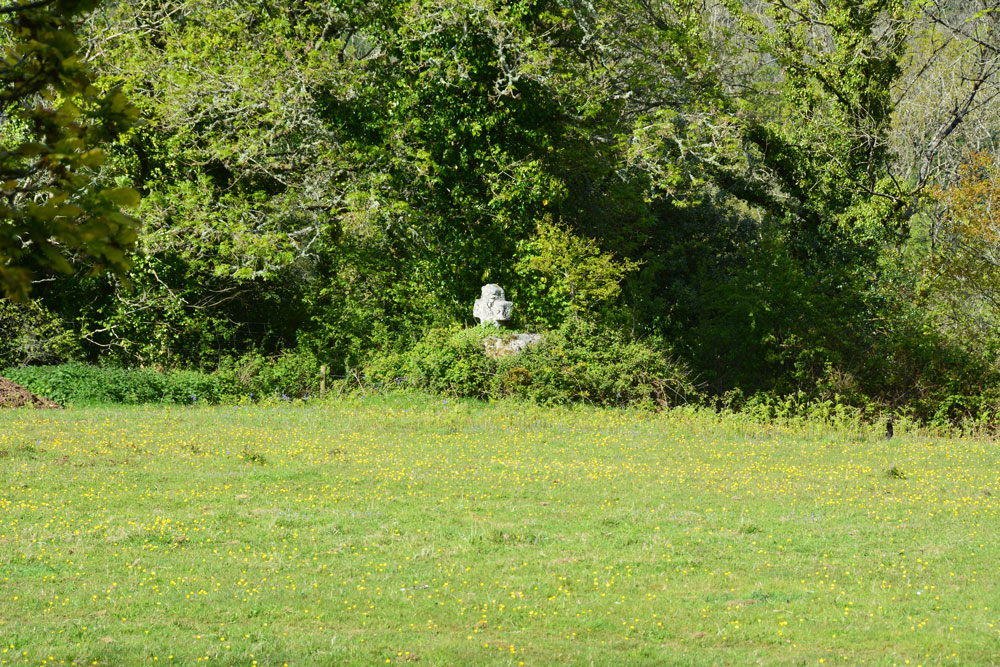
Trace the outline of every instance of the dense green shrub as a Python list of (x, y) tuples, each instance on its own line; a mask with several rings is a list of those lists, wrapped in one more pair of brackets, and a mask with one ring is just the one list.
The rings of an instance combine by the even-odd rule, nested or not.
[(495, 363), (483, 354), (483, 339), (497, 332), (484, 327), (465, 329), (457, 325), (446, 328), (433, 329), (419, 342), (407, 351), (391, 353), (373, 359), (365, 369), (365, 376), (379, 387), (413, 386), (448, 395), (484, 398), (488, 396), (490, 379), (495, 371)]
[(145, 368), (124, 368), (95, 366), (79, 363), (45, 366), (12, 367), (1, 372), (4, 376), (37, 394), (64, 404), (80, 405), (166, 403), (184, 404), (215, 403), (236, 400), (257, 400), (271, 397), (282, 399), (307, 397), (317, 392), (319, 361), (309, 353), (290, 353), (280, 357), (270, 358), (255, 354), (227, 360), (219, 369), (211, 373), (192, 370), (177, 370), (161, 371)]
[(37, 394), (61, 403), (74, 405), (168, 403), (192, 404), (200, 401), (214, 403), (223, 399), (225, 386), (220, 376), (194, 371), (174, 371), (165, 373), (150, 369), (128, 369), (94, 366), (76, 363), (54, 366), (36, 366), (5, 369), (4, 376)]
[(274, 357), (265, 356), (257, 352), (252, 352), (239, 357), (224, 359), (216, 373), (224, 385), (226, 394), (235, 397), (243, 397), (255, 399), (267, 397), (302, 398), (317, 394), (319, 390), (319, 370), (322, 363), (313, 353), (305, 351), (293, 351)]
[(61, 320), (38, 302), (15, 303), (5, 299), (0, 299), (0, 367), (45, 363), (49, 364), (60, 363), (77, 358), (80, 353), (79, 341), (73, 332), (67, 329)]
[(619, 332), (584, 321), (569, 320), (558, 330), (546, 333), (542, 342), (514, 356), (493, 359), (484, 354), (484, 338), (509, 335), (486, 327), (467, 329), (455, 327), (430, 331), (421, 342), (407, 352), (378, 356), (364, 370), (369, 380), (379, 386), (409, 386), (457, 396), (480, 398), (522, 397), (544, 404), (559, 404), (577, 401), (606, 406), (661, 406), (681, 402), (695, 395), (696, 391), (690, 372), (673, 358), (667, 346), (660, 340), (629, 340)]

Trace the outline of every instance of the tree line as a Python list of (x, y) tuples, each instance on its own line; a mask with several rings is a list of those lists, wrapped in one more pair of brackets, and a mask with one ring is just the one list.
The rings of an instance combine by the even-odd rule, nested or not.
[(981, 416), (997, 406), (997, 310), (1000, 270), (996, 216), (1000, 21), (997, 0), (911, 2), (907, 0), (293, 0), (244, 3), (233, 0), (51, 0), (3, 7), (4, 35), (0, 277), (9, 300), (0, 304), (7, 365), (76, 359), (133, 366), (212, 368), (236, 356), (305, 350), (339, 370), (411, 346), (433, 328), (472, 322), (471, 305), (483, 282), (498, 282), (515, 304), (519, 328), (549, 331), (581, 318), (637, 340), (650, 339), (690, 366), (706, 394), (735, 400), (761, 392), (917, 409), (922, 415)]

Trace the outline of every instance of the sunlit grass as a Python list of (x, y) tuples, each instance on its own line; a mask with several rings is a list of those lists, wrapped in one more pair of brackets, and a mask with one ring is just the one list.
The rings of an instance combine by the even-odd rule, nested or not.
[(989, 663), (1000, 653), (999, 548), (1000, 457), (993, 443), (911, 437), (842, 436), (819, 429), (764, 428), (693, 412), (663, 414), (554, 410), (397, 396), (306, 406), (0, 411), (0, 664), (367, 664), (421, 661), (430, 664), (692, 664), (764, 662)]

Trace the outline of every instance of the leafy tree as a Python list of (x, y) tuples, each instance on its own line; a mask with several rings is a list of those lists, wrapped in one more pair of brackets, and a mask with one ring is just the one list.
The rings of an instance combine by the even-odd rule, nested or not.
[[(374, 339), (383, 344), (400, 335), (416, 335), (433, 320), (467, 316), (469, 303), (484, 278), (512, 284), (518, 243), (532, 234), (536, 220), (565, 201), (573, 173), (611, 171), (605, 164), (593, 170), (596, 152), (589, 138), (566, 131), (575, 121), (566, 100), (552, 89), (563, 48), (585, 39), (557, 2), (331, 2), (277, 3), (253, 8), (228, 0), (162, 0), (144, 3), (115, 3), (97, 18), (93, 41), (106, 82), (121, 82), (149, 119), (147, 125), (128, 136), (114, 156), (115, 167), (133, 176), (144, 195), (134, 292), (109, 294), (99, 313), (84, 316), (106, 344), (142, 349), (146, 362), (166, 350), (205, 349), (205, 345), (180, 344), (186, 332), (216, 330), (210, 349), (240, 332), (261, 301), (280, 290), (286, 309), (310, 314), (313, 331), (297, 330), (298, 319), (259, 317), (282, 327), (275, 344), (290, 345), (305, 339), (339, 357), (356, 353)], [(138, 329), (137, 311), (159, 323)], [(413, 309), (414, 293), (434, 307)]]
[(6, 296), (22, 300), (28, 297), (33, 276), (40, 271), (71, 273), (83, 264), (95, 270), (107, 268), (122, 276), (130, 265), (127, 255), (136, 238), (135, 221), (119, 209), (138, 204), (138, 194), (128, 187), (111, 187), (96, 177), (105, 160), (103, 147), (136, 121), (137, 111), (116, 88), (103, 92), (93, 85), (90, 67), (82, 57), (73, 22), (80, 13), (91, 9), (96, 2), (83, 0), (44, 0), (12, 4), (0, 9), (6, 41), (0, 68), (0, 104), (3, 110), (0, 143), (0, 282)]
[(916, 18), (906, 48), (903, 76), (896, 90), (896, 114), (891, 141), (897, 156), (896, 174), (899, 180), (918, 188), (932, 183), (945, 184), (954, 182), (969, 151), (996, 151), (998, 107), (1000, 103), (1000, 3), (995, 0), (973, 0), (957, 3), (934, 1), (917, 4)]
[(90, 17), (89, 48), (97, 58), (101, 82), (121, 86), (141, 111), (146, 123), (123, 136), (110, 153), (108, 170), (130, 177), (144, 195), (137, 214), (142, 221), (129, 290), (116, 281), (95, 281), (86, 287), (89, 298), (65, 302), (83, 329), (84, 338), (100, 349), (140, 363), (217, 363), (229, 348), (255, 346), (273, 350), (295, 344), (296, 330), (305, 317), (297, 292), (314, 275), (320, 249), (337, 237), (337, 214), (343, 210), (342, 181), (351, 165), (342, 158), (341, 139), (326, 118), (327, 90), (339, 90), (357, 60), (350, 36), (363, 16), (352, 11), (362, 3), (295, 2), (252, 5), (228, 0), (158, 0), (147, 2), (108, 2)]
[(1000, 306), (1000, 169), (995, 155), (976, 153), (970, 155), (960, 169), (958, 182), (937, 192), (937, 197), (943, 205), (942, 220), (931, 250), (931, 266), (934, 287), (952, 304), (952, 318), (961, 320), (960, 330), (980, 338), (993, 338)]
[(57, 316), (48, 311), (36, 301), (18, 303), (3, 299), (0, 302), (0, 368), (33, 364), (55, 364), (70, 361), (79, 355), (79, 342), (76, 337)]
[[(246, 3), (233, 0), (110, 0), (89, 16), (88, 51), (99, 65), (99, 87), (121, 87), (147, 121), (118, 137), (101, 168), (101, 183), (130, 179), (143, 194), (130, 291), (114, 276), (48, 283), (35, 288), (49, 309), (77, 322), (90, 355), (143, 363), (210, 365), (254, 347), (267, 354), (295, 346), (332, 365), (361, 363), (375, 348), (406, 348), (432, 326), (469, 322), (469, 307), (483, 281), (501, 283), (533, 322), (554, 324), (587, 311), (624, 331), (664, 335), (689, 357), (715, 390), (827, 391), (899, 393), (917, 372), (893, 373), (888, 364), (914, 370), (934, 354), (936, 340), (920, 333), (937, 325), (904, 303), (914, 292), (911, 227), (923, 215), (926, 184), (949, 172), (963, 141), (987, 142), (993, 130), (986, 110), (997, 80), (994, 0), (956, 6), (893, 0), (817, 0), (707, 3), (688, 0), (315, 0)], [(957, 82), (948, 95), (937, 94), (926, 73)], [(959, 227), (939, 225), (932, 237), (939, 245)]]
[(336, 109), (351, 125), (345, 127), (352, 152), (367, 166), (349, 186), (351, 207), (344, 224), (344, 234), (381, 249), (381, 254), (403, 264), (397, 283), (406, 295), (419, 288), (451, 318), (464, 316), (483, 279), (504, 283), (510, 282), (518, 242), (531, 234), (535, 221), (565, 198), (566, 182), (552, 156), (573, 139), (564, 136), (566, 113), (545, 83), (549, 74), (540, 68), (551, 43), (567, 30), (556, 2), (518, 2), (427, 0), (394, 3), (385, 20), (373, 27), (372, 41), (379, 46), (380, 57), (365, 62), (366, 75), (358, 104), (341, 103)]
[(834, 258), (855, 264), (843, 251), (871, 259), (873, 255), (864, 251), (898, 235), (908, 193), (888, 177), (892, 159), (887, 140), (893, 113), (894, 86), (901, 76), (901, 62), (911, 20), (910, 11), (902, 0), (887, 3), (870, 0), (837, 0), (833, 2), (767, 3), (764, 17), (738, 13), (748, 32), (759, 40), (760, 52), (780, 68), (777, 105), (748, 106), (764, 101), (768, 83), (763, 81), (742, 108), (746, 136), (770, 184), (779, 188), (783, 198), (766, 202), (774, 215), (785, 216), (798, 227), (799, 254), (819, 254), (825, 263)]
[[(640, 264), (628, 259), (618, 260), (610, 253), (602, 252), (593, 239), (577, 236), (563, 224), (555, 223), (548, 217), (538, 225), (536, 233), (524, 243), (520, 253), (519, 268), (528, 274), (528, 284), (534, 283), (532, 293), (524, 288), (521, 295), (528, 297), (529, 313), (534, 309), (548, 326), (558, 325), (567, 313), (577, 320), (580, 314), (612, 300), (619, 295), (621, 281)], [(542, 306), (545, 302), (559, 304), (546, 313)]]

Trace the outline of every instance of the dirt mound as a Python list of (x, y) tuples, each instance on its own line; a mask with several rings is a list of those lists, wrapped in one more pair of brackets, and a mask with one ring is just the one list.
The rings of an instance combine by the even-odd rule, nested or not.
[(11, 407), (24, 407), (29, 406), (38, 408), (55, 409), (61, 409), (62, 406), (50, 400), (36, 396), (23, 386), (16, 384), (0, 376), (0, 408)]

